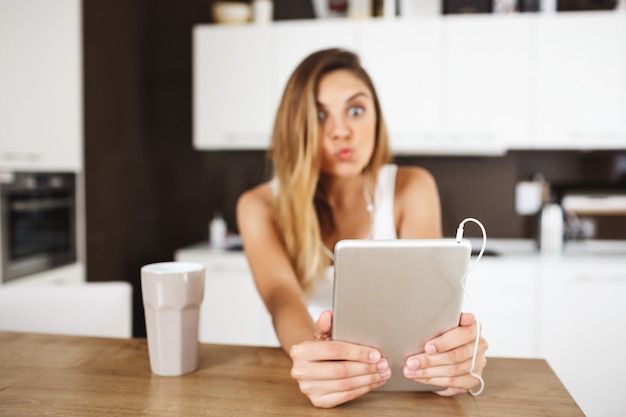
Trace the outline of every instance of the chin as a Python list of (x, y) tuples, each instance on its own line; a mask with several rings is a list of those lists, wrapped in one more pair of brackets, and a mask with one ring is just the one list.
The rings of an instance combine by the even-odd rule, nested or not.
[(364, 163), (355, 161), (341, 161), (334, 164), (332, 168), (322, 170), (327, 174), (339, 177), (351, 177), (360, 175), (368, 164)]

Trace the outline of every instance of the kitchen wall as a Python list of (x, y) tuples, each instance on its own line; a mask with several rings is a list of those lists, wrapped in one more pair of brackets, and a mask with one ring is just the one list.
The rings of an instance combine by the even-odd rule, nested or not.
[[(126, 280), (134, 285), (134, 335), (145, 336), (138, 270), (142, 264), (172, 259), (175, 249), (206, 239), (208, 223), (214, 212), (222, 212), (229, 226), (235, 228), (235, 202), (240, 193), (266, 178), (265, 155), (261, 152), (199, 152), (192, 148), (191, 117), (191, 29), (193, 24), (211, 22), (209, 0), (154, 1), (84, 0), (85, 146), (86, 224), (87, 232), (87, 277), (89, 281)], [(441, 193), (445, 235), (452, 235), (459, 221), (468, 216), (478, 217), (484, 222), (491, 237), (533, 237), (537, 218), (523, 218), (515, 214), (513, 196), (515, 181), (541, 171), (557, 188), (582, 186), (626, 188), (622, 174), (616, 171), (619, 152), (518, 152), (499, 157), (401, 157), (398, 162), (422, 165), (431, 170), (437, 179)], [(275, 0), (275, 19), (312, 17), (311, 3), (307, 0)], [(626, 230), (626, 224), (617, 219), (607, 230)], [(248, 68), (242, 68), (239, 76), (247, 76)]]

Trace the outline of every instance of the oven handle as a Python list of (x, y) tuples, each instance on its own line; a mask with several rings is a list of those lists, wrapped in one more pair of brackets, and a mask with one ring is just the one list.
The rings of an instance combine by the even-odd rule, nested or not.
[(73, 199), (68, 198), (64, 199), (41, 199), (29, 201), (16, 201), (11, 204), (11, 210), (17, 212), (24, 212), (36, 210), (42, 210), (62, 208), (71, 207), (73, 204)]

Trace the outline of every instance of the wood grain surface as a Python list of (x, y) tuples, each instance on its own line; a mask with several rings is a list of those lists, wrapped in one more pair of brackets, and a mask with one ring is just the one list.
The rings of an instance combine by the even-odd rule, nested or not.
[(199, 416), (394, 416), (486, 416), (493, 417), (516, 416), (583, 416), (582, 412), (544, 360), (490, 358), (485, 373), (486, 388), (481, 396), (460, 395), (452, 398), (443, 398), (431, 393), (403, 393), (375, 392), (333, 409), (324, 410), (313, 407), (290, 376), (291, 359), (279, 348), (201, 344), (200, 349), (200, 363), (197, 372), (178, 377), (161, 377), (150, 372), (146, 339), (116, 339), (0, 332), (0, 416)]

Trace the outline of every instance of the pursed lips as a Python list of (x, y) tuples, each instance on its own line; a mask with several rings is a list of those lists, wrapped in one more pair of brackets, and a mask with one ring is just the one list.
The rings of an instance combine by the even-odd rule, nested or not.
[(352, 148), (340, 148), (336, 153), (337, 157), (341, 160), (347, 160), (351, 158), (353, 154), (353, 152)]

